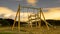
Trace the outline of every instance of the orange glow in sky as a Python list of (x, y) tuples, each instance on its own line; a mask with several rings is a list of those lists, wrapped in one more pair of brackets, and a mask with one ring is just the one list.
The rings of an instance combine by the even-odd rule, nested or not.
[[(57, 8), (47, 8), (49, 9), (45, 8), (49, 11), (45, 12), (44, 11), (44, 15), (46, 19), (51, 19), (60, 20), (60, 8), (56, 7)], [(2, 14), (6, 14), (3, 16), (6, 18), (14, 17), (11, 19), (14, 19), (16, 12), (15, 12), (12, 10), (6, 7), (0, 7), (0, 15)], [(21, 14), (21, 21), (25, 21), (24, 20), (27, 21), (28, 20), (27, 16), (28, 18), (28, 14), (32, 14), (32, 12), (27, 13), (26, 11), (23, 15), (22, 11), (20, 14)], [(42, 17), (42, 19), (43, 19), (43, 18)], [(27, 20), (25, 20), (25, 19), (26, 19)]]
[(37, 0), (27, 0), (28, 3), (32, 5), (36, 5)]

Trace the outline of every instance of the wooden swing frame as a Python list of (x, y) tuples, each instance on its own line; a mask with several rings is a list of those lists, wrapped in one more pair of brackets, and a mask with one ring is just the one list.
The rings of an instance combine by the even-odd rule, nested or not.
[[(14, 27), (14, 26), (16, 22), (17, 17), (18, 15), (18, 31), (20, 31), (20, 10), (21, 12), (20, 8), (25, 8), (32, 9), (36, 9), (40, 11), (36, 14), (38, 14), (39, 12), (40, 16), (40, 22), (38, 22), (40, 28), (41, 26), (41, 16), (42, 14), (43, 18), (48, 30), (49, 30), (49, 25), (48, 27), (49, 24), (45, 19), (44, 15), (41, 8), (39, 8), (27, 7), (20, 6), (20, 4), (19, 4), (17, 12), (15, 18), (12, 28), (13, 31)], [(32, 25), (31, 23), (31, 27), (32, 29)], [(27, 9), (27, 11), (28, 11), (28, 10)], [(50, 24), (50, 26), (51, 26), (51, 25)]]

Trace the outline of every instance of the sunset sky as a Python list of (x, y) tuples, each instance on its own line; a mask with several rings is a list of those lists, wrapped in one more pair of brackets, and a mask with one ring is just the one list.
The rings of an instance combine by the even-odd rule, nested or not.
[[(42, 9), (44, 13), (46, 19), (51, 19), (60, 20), (60, 0), (0, 0), (0, 18), (9, 18), (14, 19), (18, 6), (19, 2), (21, 6), (25, 6), (28, 7), (26, 6), (30, 7), (41, 8), (44, 8)], [(28, 13), (24, 12), (24, 18), (22, 18), (23, 14), (21, 11), (21, 20), (26, 19), (27, 20), (26, 16), (27, 18), (27, 14)], [(28, 14), (30, 14), (29, 12)], [(32, 12), (32, 11), (31, 10), (31, 12)]]

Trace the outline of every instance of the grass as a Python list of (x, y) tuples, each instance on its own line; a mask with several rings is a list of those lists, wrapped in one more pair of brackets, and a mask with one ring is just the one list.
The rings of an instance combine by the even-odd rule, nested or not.
[(40, 28), (33, 27), (33, 28), (21, 27), (20, 32), (17, 31), (17, 29), (14, 29), (14, 31), (11, 30), (11, 27), (0, 27), (0, 34), (60, 34), (60, 26), (58, 26), (54, 29), (55, 28), (50, 28), (50, 30), (46, 30), (48, 29), (46, 27), (42, 28), (44, 27)]
[(0, 34), (14, 34), (16, 33), (5, 32), (0, 32)]

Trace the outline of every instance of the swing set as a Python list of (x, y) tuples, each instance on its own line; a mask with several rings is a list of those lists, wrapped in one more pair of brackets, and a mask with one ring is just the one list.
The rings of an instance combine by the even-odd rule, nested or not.
[[(27, 10), (26, 9), (27, 13), (30, 11), (32, 11), (29, 9), (32, 9), (33, 14), (34, 12), (34, 15), (30, 15), (32, 14), (28, 15), (28, 21), (27, 21), (29, 25), (28, 26), (30, 25), (32, 29), (34, 27), (32, 26), (33, 24), (32, 25), (33, 20), (38, 21), (38, 23), (37, 21), (39, 29), (41, 26), (41, 19), (42, 21), (41, 16), (43, 17), (43, 21), (44, 21), (48, 30), (49, 30), (49, 27), (50, 26), (53, 26), (47, 22), (44, 16), (44, 14), (41, 8), (37, 8), (29, 7), (20, 6), (20, 4), (19, 4), (17, 12), (15, 18), (12, 28), (13, 31), (16, 23), (17, 16), (18, 18), (18, 31), (20, 31), (20, 24), (21, 26), (20, 21), (20, 12), (22, 7), (23, 9), (26, 8)], [(34, 11), (37, 10), (36, 12)], [(37, 27), (37, 23), (36, 26)], [(33, 17), (35, 18), (32, 18)], [(48, 25), (49, 25), (49, 26), (48, 26)]]

